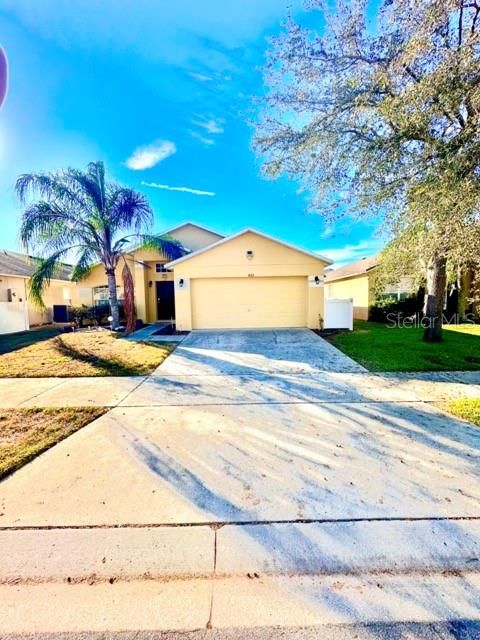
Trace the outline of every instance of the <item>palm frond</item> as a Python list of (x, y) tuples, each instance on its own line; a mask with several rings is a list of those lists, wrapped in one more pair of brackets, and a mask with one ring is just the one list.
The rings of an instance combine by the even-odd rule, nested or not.
[(65, 178), (71, 189), (82, 193), (85, 201), (89, 203), (88, 209), (91, 215), (102, 217), (102, 213), (104, 209), (104, 196), (99, 185), (96, 181), (96, 175), (73, 168), (69, 168), (67, 172), (65, 172)]
[(175, 260), (187, 254), (188, 252), (177, 240), (170, 236), (166, 235), (161, 236), (138, 234), (137, 238), (140, 244), (140, 248), (151, 249), (156, 250), (163, 254), (166, 259), (171, 260)]
[(98, 191), (98, 201), (100, 211), (105, 211), (106, 199), (105, 170), (104, 163), (101, 161), (94, 162), (90, 162), (87, 166), (87, 174), (91, 180), (92, 184), (96, 186)]
[(43, 299), (44, 290), (49, 286), (51, 280), (59, 271), (63, 266), (60, 259), (66, 253), (65, 249), (64, 251), (60, 251), (45, 259), (37, 259), (37, 268), (28, 281), (28, 291), (34, 305), (42, 309), (45, 309), (45, 305)]
[(91, 273), (95, 266), (95, 262), (98, 257), (96, 250), (93, 246), (87, 246), (82, 251), (73, 269), (71, 278), (73, 282), (78, 282), (84, 279)]
[(25, 203), (28, 195), (34, 196), (37, 195), (41, 198), (46, 200), (74, 204), (72, 203), (80, 204), (79, 195), (72, 190), (65, 181), (63, 172), (55, 173), (22, 174), (18, 177), (15, 184), (15, 192), (21, 203)]
[(66, 208), (53, 201), (49, 202), (41, 200), (32, 204), (26, 208), (21, 218), (20, 225), (20, 238), (24, 246), (27, 247), (37, 244), (41, 245), (51, 239), (63, 236), (66, 243), (78, 237), (81, 227), (81, 223), (75, 215)]
[(110, 223), (113, 229), (117, 231), (132, 228), (138, 235), (149, 225), (153, 223), (153, 212), (146, 197), (141, 193), (126, 187), (121, 187), (114, 185), (108, 195), (107, 205), (109, 214)]

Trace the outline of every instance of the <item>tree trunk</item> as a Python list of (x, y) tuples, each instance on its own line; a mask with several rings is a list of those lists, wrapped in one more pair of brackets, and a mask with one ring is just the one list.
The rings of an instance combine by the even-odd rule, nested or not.
[(115, 271), (110, 269), (106, 271), (109, 293), (109, 302), (111, 311), (112, 321), (112, 328), (117, 329), (120, 323), (119, 320), (119, 307), (117, 294), (116, 281)]
[(124, 294), (124, 311), (126, 318), (126, 329), (125, 333), (129, 334), (135, 330), (136, 320), (136, 313), (134, 291), (134, 283), (132, 274), (125, 259), (125, 263), (122, 271), (122, 275)]
[(423, 339), (429, 342), (437, 342), (442, 340), (442, 319), (445, 296), (446, 280), (446, 258), (438, 256), (433, 256), (429, 261), (427, 266), (426, 289), (424, 308), (424, 323), (425, 329)]
[(466, 268), (459, 269), (458, 280), (459, 295), (458, 298), (458, 317), (460, 322), (465, 321), (470, 305), (472, 281), (472, 277), (470, 269)]

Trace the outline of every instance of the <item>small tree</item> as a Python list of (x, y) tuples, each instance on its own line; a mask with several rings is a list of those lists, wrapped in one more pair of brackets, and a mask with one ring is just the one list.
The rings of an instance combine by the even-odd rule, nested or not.
[(84, 171), (71, 168), (64, 171), (20, 175), (16, 182), (16, 192), (21, 202), (25, 204), (29, 195), (40, 198), (29, 203), (21, 217), (20, 237), (25, 247), (39, 255), (38, 267), (29, 282), (30, 296), (40, 307), (44, 306), (42, 296), (45, 289), (65, 258), (75, 256), (76, 260), (71, 279), (78, 282), (89, 273), (95, 263), (103, 264), (108, 283), (109, 301), (114, 328), (119, 327), (119, 307), (117, 293), (116, 269), (120, 259), (132, 242), (157, 249), (169, 259), (179, 258), (184, 252), (181, 246), (173, 240), (144, 233), (153, 222), (153, 213), (144, 195), (132, 189), (113, 182), (106, 182), (103, 162), (91, 162)]
[(289, 19), (284, 33), (273, 41), (265, 71), (268, 88), (255, 139), (256, 148), (263, 158), (265, 175), (275, 177), (285, 174), (299, 181), (312, 195), (312, 208), (334, 217), (347, 211), (362, 215), (374, 214), (383, 216), (383, 227), (394, 235), (398, 228), (422, 226), (422, 233), (429, 237), (430, 252), (426, 266), (427, 291), (425, 309), (431, 328), (424, 336), (429, 340), (440, 340), (446, 264), (452, 251), (451, 238), (459, 224), (467, 228), (473, 217), (476, 225), (480, 195), (480, 3), (475, 0), (384, 0), (373, 21), (369, 23), (370, 0), (339, 0), (335, 3), (310, 0), (309, 8), (319, 12), (319, 30), (305, 28)]

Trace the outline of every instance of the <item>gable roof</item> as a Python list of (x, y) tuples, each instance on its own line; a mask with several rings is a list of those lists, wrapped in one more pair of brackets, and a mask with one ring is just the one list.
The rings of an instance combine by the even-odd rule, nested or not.
[(247, 228), (237, 233), (223, 238), (221, 240), (170, 262), (165, 265), (168, 268), (191, 259), (215, 248), (231, 241), (247, 233), (252, 233), (286, 247), (314, 258), (327, 264), (332, 264), (332, 261), (321, 255), (304, 249), (278, 239), (252, 228)]
[(156, 235), (167, 235), (179, 230), (187, 226), (192, 226), (212, 234), (220, 238), (221, 239), (225, 237), (221, 234), (209, 228), (191, 221), (187, 221), (166, 230)]
[[(176, 231), (188, 226), (192, 226), (212, 234), (216, 236), (220, 239), (224, 239), (224, 236), (208, 228), (193, 222), (188, 221), (176, 226), (152, 235), (158, 237), (167, 236), (172, 234)], [(132, 254), (139, 249), (142, 249), (142, 245), (136, 244), (124, 250), (125, 255)], [(190, 253), (190, 249), (187, 247), (181, 247), (186, 253)], [(100, 262), (96, 262), (94, 265), (95, 266), (101, 263)]]
[(339, 268), (330, 271), (325, 274), (325, 282), (331, 282), (337, 280), (360, 275), (367, 273), (378, 266), (378, 256), (373, 256), (369, 257), (366, 257), (360, 260), (350, 263)]
[[(0, 250), (0, 275), (7, 276), (14, 276), (28, 278), (32, 276), (36, 269), (38, 258), (31, 256), (11, 251), (4, 250)], [(72, 273), (72, 266), (62, 263), (58, 271), (53, 280), (62, 280), (69, 281)]]

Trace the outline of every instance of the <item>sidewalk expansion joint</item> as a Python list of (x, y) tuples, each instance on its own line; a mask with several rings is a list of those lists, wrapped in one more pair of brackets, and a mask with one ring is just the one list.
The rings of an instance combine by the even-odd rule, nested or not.
[[(44, 389), (41, 391), (25, 399), (13, 408), (22, 408), (25, 403), (27, 403), (36, 398), (38, 398), (44, 394), (58, 388), (60, 386), (65, 383), (65, 381), (69, 379), (70, 378), (61, 378), (59, 382), (48, 389)], [(40, 378), (43, 379), (47, 379), (45, 378)]]
[(134, 404), (127, 404), (115, 405), (115, 408), (126, 409), (140, 408), (141, 409), (157, 407), (165, 408), (174, 407), (178, 408), (185, 407), (233, 406), (270, 405), (327, 405), (331, 404), (340, 405), (352, 405), (356, 404), (371, 405), (396, 404), (404, 404), (408, 405), (417, 404), (429, 404), (434, 405), (444, 401), (443, 399), (433, 400), (412, 399), (408, 400), (381, 400), (369, 399), (307, 400), (299, 399), (297, 400), (277, 400), (245, 401), (230, 401), (220, 400), (216, 402), (186, 402), (178, 404), (172, 403)]
[(369, 579), (406, 576), (412, 578), (423, 578), (429, 576), (439, 576), (446, 579), (454, 577), (465, 577), (479, 574), (475, 568), (413, 567), (395, 568), (365, 568), (357, 570), (330, 569), (310, 571), (306, 570), (292, 571), (285, 570), (256, 572), (248, 573), (243, 572), (235, 573), (218, 573), (214, 571), (208, 574), (139, 574), (94, 574), (74, 577), (70, 576), (7, 576), (0, 579), (0, 586), (36, 586), (46, 584), (58, 584), (67, 585), (72, 587), (84, 584), (91, 586), (104, 584), (115, 585), (122, 583), (154, 582), (161, 583), (196, 581), (211, 581), (212, 591), (210, 600), (209, 617), (205, 626), (209, 629), (213, 628), (212, 622), (214, 601), (214, 588), (217, 581), (242, 578), (250, 581), (275, 578), (303, 578), (308, 577), (328, 579), (336, 579), (340, 577), (361, 577)]
[(444, 522), (467, 521), (480, 521), (480, 516), (467, 516), (417, 516), (413, 517), (403, 516), (379, 517), (335, 518), (308, 518), (294, 519), (210, 521), (167, 523), (132, 523), (57, 525), (12, 525), (0, 526), (0, 531), (71, 530), (122, 529), (176, 528), (183, 528), (208, 527), (216, 531), (225, 526), (263, 526), (289, 524), (342, 524), (372, 522)]

